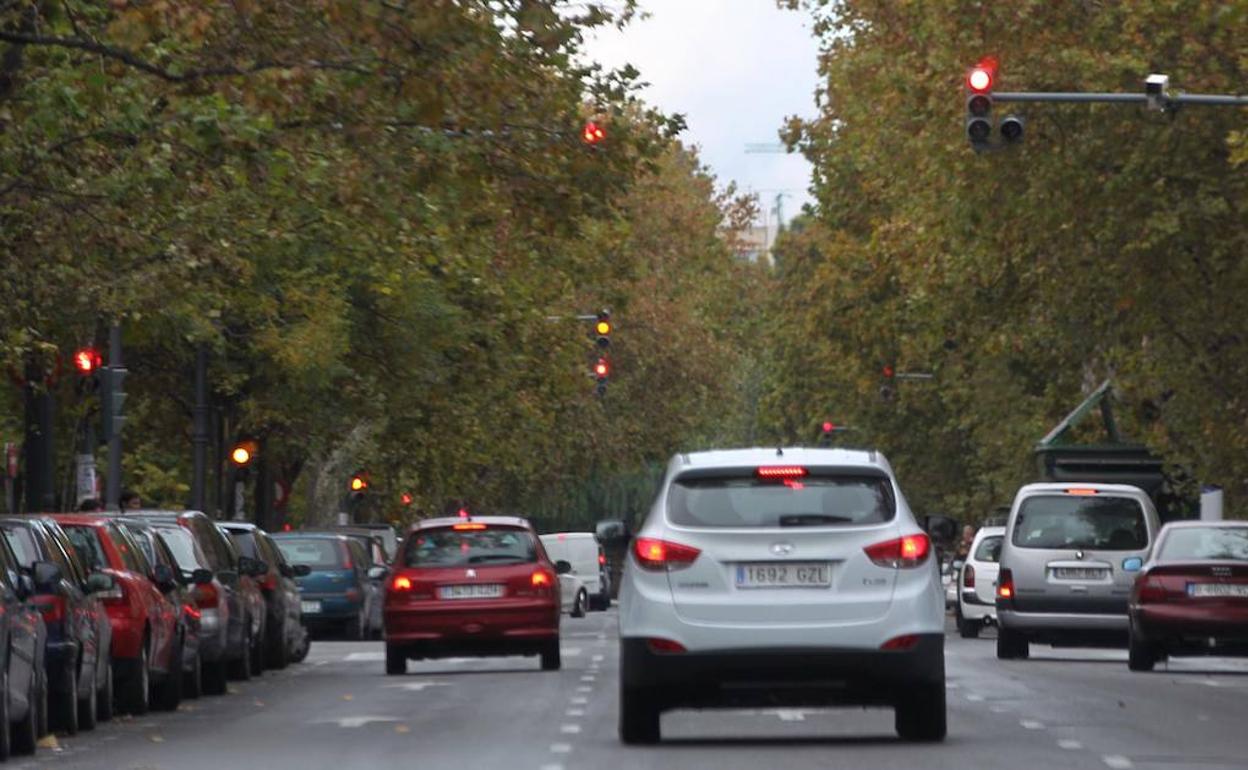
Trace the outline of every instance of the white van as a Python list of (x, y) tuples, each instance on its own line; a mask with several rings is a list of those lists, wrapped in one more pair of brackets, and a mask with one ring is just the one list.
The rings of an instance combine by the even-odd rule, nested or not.
[(552, 561), (564, 560), (572, 564), (572, 571), (584, 584), (589, 594), (590, 610), (606, 610), (610, 604), (610, 587), (605, 566), (606, 562), (604, 553), (594, 534), (589, 532), (565, 532), (540, 535), (541, 543)]

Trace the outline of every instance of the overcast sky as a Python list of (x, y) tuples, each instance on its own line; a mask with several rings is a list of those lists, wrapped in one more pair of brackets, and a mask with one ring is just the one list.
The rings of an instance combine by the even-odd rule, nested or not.
[(589, 56), (613, 68), (631, 62), (651, 85), (643, 92), (647, 101), (665, 111), (685, 114), (689, 128), (680, 138), (700, 148), (702, 158), (723, 184), (735, 179), (739, 188), (758, 192), (766, 208), (772, 208), (777, 192), (787, 193), (783, 203), (785, 220), (790, 219), (809, 198), (809, 165), (799, 155), (745, 153), (746, 143), (778, 144), (777, 132), (788, 115), (813, 116), (817, 50), (806, 13), (777, 10), (775, 0), (641, 0), (642, 9), (651, 15), (628, 26), (624, 31), (604, 30), (586, 43)]

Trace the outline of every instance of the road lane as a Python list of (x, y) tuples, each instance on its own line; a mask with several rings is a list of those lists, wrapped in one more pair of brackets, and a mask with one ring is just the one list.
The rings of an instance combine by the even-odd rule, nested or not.
[(61, 747), (10, 766), (147, 770), (247, 767), (300, 770), (390, 767), (568, 770), (575, 768), (821, 768), (985, 768), (1006, 766), (1060, 768), (1242, 768), (1248, 741), (1241, 720), (1248, 711), (1248, 665), (1241, 661), (1180, 661), (1152, 675), (1127, 672), (1124, 652), (1034, 648), (1032, 661), (998, 662), (992, 639), (948, 639), (950, 736), (942, 745), (908, 745), (895, 739), (891, 711), (878, 709), (767, 709), (670, 713), (663, 718), (665, 742), (655, 747), (623, 747), (615, 736), (618, 688), (614, 610), (564, 622), (562, 671), (540, 672), (536, 658), (456, 659), (411, 663), (406, 677), (385, 677), (380, 643), (317, 642), (307, 662), (231, 688), (231, 695), (190, 702), (180, 712), (123, 720), (59, 742)]

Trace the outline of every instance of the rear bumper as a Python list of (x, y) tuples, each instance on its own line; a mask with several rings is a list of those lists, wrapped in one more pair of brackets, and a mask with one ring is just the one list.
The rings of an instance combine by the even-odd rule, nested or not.
[(974, 591), (966, 591), (961, 593), (960, 611), (964, 619), (979, 621), (990, 620), (995, 622), (997, 615), (995, 603), (984, 602)]
[(921, 634), (915, 647), (902, 651), (859, 649), (810, 648), (757, 649), (687, 653), (653, 653), (643, 638), (623, 638), (620, 644), (621, 686), (648, 689), (664, 708), (854, 705), (893, 705), (913, 694), (913, 686), (944, 684), (944, 634)]
[(451, 646), (458, 650), (476, 645), (484, 649), (510, 649), (527, 645), (539, 649), (543, 643), (559, 636), (559, 607), (553, 600), (475, 601), (452, 602), (433, 600), (400, 605), (387, 605), (383, 611), (384, 635), (387, 643), (436, 649), (441, 646)]
[(1217, 655), (1248, 655), (1248, 610), (1220, 608), (1216, 614), (1205, 608), (1175, 604), (1171, 605), (1153, 605), (1131, 609), (1131, 629), (1146, 641), (1164, 647), (1167, 651)]
[(1031, 641), (1060, 645), (1066, 644), (1088, 646), (1120, 646), (1125, 644), (1129, 622), (1126, 614), (1034, 613), (1018, 611), (997, 606), (998, 625), (1002, 628), (1022, 635)]
[(320, 612), (303, 612), (302, 617), (305, 623), (314, 624), (322, 622), (340, 622), (352, 619), (358, 616), (364, 606), (363, 599), (349, 599), (343, 594), (303, 594), (300, 599), (302, 608), (306, 602), (320, 602)]

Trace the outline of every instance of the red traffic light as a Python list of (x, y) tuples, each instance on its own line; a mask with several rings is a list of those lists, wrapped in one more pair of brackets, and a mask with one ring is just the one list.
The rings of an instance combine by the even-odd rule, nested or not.
[(604, 379), (609, 375), (610, 366), (606, 358), (599, 358), (594, 368), (594, 373), (597, 378)]
[(892, 365), (885, 365), (882, 370), (883, 376), (887, 378), (893, 378), (895, 375), (895, 371)]
[(998, 60), (994, 57), (985, 57), (968, 72), (966, 80), (967, 87), (972, 91), (978, 93), (985, 93), (991, 91), (995, 81)]
[(98, 350), (93, 347), (88, 346), (77, 350), (74, 354), (73, 359), (75, 369), (82, 375), (88, 375), (92, 373), (102, 365), (102, 357)]
[(836, 428), (835, 422), (827, 421), (822, 422), (822, 431), (825, 433), (829, 433), (833, 432)]
[(413, 498), (411, 494), (407, 493), (403, 493), (400, 499), (402, 505), (406, 506), (410, 506), (413, 502)]
[(595, 145), (602, 141), (605, 137), (605, 132), (603, 128), (594, 121), (587, 121), (581, 133), (581, 137), (584, 143), (591, 145)]

